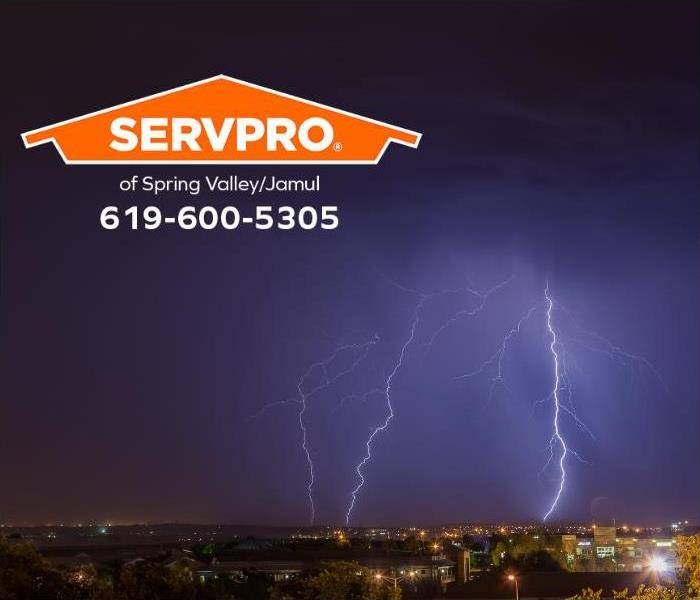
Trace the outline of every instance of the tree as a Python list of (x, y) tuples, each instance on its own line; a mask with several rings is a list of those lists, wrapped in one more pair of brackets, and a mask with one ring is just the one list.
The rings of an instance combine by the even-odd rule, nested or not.
[(676, 538), (677, 551), (682, 569), (682, 576), (688, 588), (688, 592), (691, 597), (700, 596), (700, 535), (694, 535), (692, 536), (680, 536)]
[(23, 542), (19, 543), (11, 543), (0, 538), (0, 600), (109, 600), (115, 598), (109, 580), (100, 576), (94, 565), (81, 565), (66, 569), (57, 569), (43, 558), (32, 544)]
[(303, 581), (301, 587), (303, 597), (309, 600), (382, 600), (386, 599), (397, 600), (400, 596), (400, 587), (395, 592), (391, 586), (380, 585), (373, 579), (369, 570), (355, 562), (338, 561), (328, 565), (319, 573)]
[(74, 597), (70, 592), (70, 586), (64, 579), (59, 571), (51, 566), (36, 550), (33, 545), (26, 543), (9, 543), (0, 538), (0, 600), (38, 600)]
[(414, 554), (417, 553), (420, 545), (415, 535), (410, 535), (405, 538), (404, 543), (405, 549)]
[(544, 572), (559, 571), (566, 569), (565, 558), (559, 553), (554, 553), (544, 549), (539, 549), (523, 556), (519, 562), (523, 570)]
[(590, 588), (584, 588), (580, 593), (567, 599), (568, 600), (601, 600), (602, 591), (601, 589), (597, 590), (594, 590)]
[(613, 596), (614, 600), (682, 600), (684, 597), (682, 593), (674, 587), (657, 586), (649, 587), (641, 584), (633, 595), (629, 595), (627, 588), (621, 591), (614, 591)]
[(86, 564), (73, 567), (67, 570), (62, 573), (64, 579), (68, 584), (70, 594), (68, 597), (72, 600), (109, 600), (114, 598), (112, 587), (106, 579), (100, 576), (95, 566), (91, 564)]
[[(683, 600), (684, 596), (680, 591), (673, 587), (666, 587), (660, 586), (648, 587), (641, 584), (634, 594), (630, 595), (627, 588), (620, 591), (613, 591), (613, 600)], [(601, 600), (602, 590), (593, 590), (590, 588), (585, 588), (578, 594), (566, 600)]]
[(507, 560), (509, 547), (505, 541), (499, 541), (492, 547), (491, 554), (491, 561), (494, 566), (498, 567), (503, 565)]
[(186, 567), (176, 566), (170, 568), (164, 565), (145, 561), (141, 561), (125, 566), (121, 571), (118, 584), (118, 588), (120, 595), (131, 600), (188, 600), (195, 597), (195, 589), (190, 572)]
[(518, 535), (514, 534), (507, 538), (492, 536), (491, 564), (502, 569), (514, 566), (519, 570), (536, 571), (559, 571), (567, 568), (565, 559), (555, 541), (539, 535), (522, 534)]

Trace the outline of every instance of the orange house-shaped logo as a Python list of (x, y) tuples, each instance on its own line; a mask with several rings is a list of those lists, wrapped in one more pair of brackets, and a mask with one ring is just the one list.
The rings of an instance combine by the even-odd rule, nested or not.
[(66, 164), (377, 164), (391, 141), (416, 149), (422, 134), (225, 76), (217, 76), (24, 133), (22, 138), (27, 148), (52, 141)]

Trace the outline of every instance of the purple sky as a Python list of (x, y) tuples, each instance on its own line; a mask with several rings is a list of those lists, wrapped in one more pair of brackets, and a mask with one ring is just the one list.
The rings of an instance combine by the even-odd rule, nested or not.
[[(381, 5), (171, 6), (8, 5), (0, 10), (0, 50), (8, 60), (2, 94), (0, 360), (0, 522), (185, 520), (300, 525), (308, 521), (307, 475), (293, 403), (247, 421), (263, 404), (291, 397), (305, 369), (340, 345), (381, 336), (357, 372), (310, 400), (306, 419), (316, 471), (317, 522), (342, 523), (368, 432), (386, 417), (382, 395), (338, 405), (343, 396), (382, 386), (410, 332), (417, 297), (388, 282), (427, 292), (470, 285), (484, 290), (514, 275), (477, 317), (461, 319), (425, 350), (431, 332), (456, 311), (475, 307), (468, 294), (446, 295), (426, 304), (415, 338), (391, 387), (396, 418), (374, 444), (374, 455), (353, 515), (357, 524), (541, 519), (556, 490), (555, 469), (541, 473), (552, 423), (551, 402), (532, 408), (551, 389), (552, 367), (541, 305), (508, 349), (504, 382), (489, 401), (489, 376), (455, 379), (490, 357), (523, 311), (542, 303), (545, 280), (558, 303), (554, 316), (569, 356), (574, 405), (596, 440), (566, 420), (566, 436), (587, 463), (570, 460), (567, 486), (553, 519), (667, 522), (681, 518), (700, 520), (698, 254), (698, 9), (691, 2), (554, 2)], [(418, 151), (393, 145), (378, 167), (219, 167), (181, 168), (65, 167), (52, 147), (24, 150), (20, 132), (220, 73), (226, 74), (425, 133)], [(104, 205), (135, 203), (116, 191), (118, 180), (132, 174), (185, 177), (219, 174), (321, 176), (323, 192), (310, 202), (340, 205), (342, 225), (338, 232), (102, 231), (97, 217)], [(582, 327), (649, 362), (607, 356)], [(172, 194), (158, 201), (163, 208), (186, 205), (190, 199)], [(308, 204), (309, 198), (279, 195), (274, 203)], [(203, 195), (195, 203), (223, 205), (224, 198)]]

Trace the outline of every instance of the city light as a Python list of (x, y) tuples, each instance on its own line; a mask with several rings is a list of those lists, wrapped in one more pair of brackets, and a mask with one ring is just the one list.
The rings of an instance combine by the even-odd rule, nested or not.
[(519, 597), (518, 580), (515, 574), (508, 574), (507, 577), (508, 580), (514, 583), (515, 588), (515, 600), (519, 600)]
[(395, 591), (398, 587), (398, 583), (402, 581), (407, 577), (413, 579), (416, 573), (413, 571), (409, 571), (407, 575), (405, 575), (403, 570), (399, 572), (401, 576), (390, 576), (384, 575), (380, 573), (376, 573), (374, 577), (379, 582), (386, 581), (392, 584)]
[(653, 571), (657, 573), (668, 571), (669, 567), (665, 559), (661, 557), (657, 556), (651, 559), (649, 563), (649, 568)]

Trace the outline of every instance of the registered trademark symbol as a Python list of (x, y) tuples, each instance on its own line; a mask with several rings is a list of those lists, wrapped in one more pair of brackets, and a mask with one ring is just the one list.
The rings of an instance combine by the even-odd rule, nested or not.
[(335, 142), (333, 145), (333, 150), (337, 152), (340, 152), (343, 148), (343, 144), (339, 142)]

